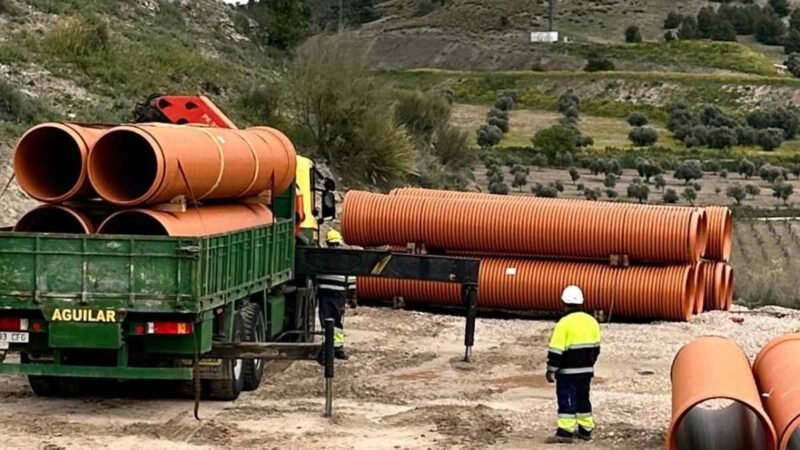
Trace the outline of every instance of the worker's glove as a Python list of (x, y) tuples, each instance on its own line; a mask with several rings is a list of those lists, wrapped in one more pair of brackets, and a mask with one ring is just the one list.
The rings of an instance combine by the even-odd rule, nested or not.
[(551, 371), (547, 371), (545, 376), (548, 383), (554, 383), (555, 381), (555, 373)]

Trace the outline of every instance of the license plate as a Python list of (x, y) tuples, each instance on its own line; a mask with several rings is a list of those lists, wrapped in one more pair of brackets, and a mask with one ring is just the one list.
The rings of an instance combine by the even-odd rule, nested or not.
[(29, 343), (29, 332), (0, 332), (0, 349), (7, 349), (10, 343)]

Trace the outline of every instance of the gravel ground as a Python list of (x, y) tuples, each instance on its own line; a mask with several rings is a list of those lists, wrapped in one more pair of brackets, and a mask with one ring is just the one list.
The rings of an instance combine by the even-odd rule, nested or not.
[[(206, 402), (201, 405), (201, 422), (192, 419), (190, 401), (169, 398), (172, 394), (155, 384), (144, 400), (139, 393), (120, 398), (41, 399), (32, 396), (22, 376), (0, 376), (0, 431), (6, 448), (127, 448), (178, 449), (187, 448), (366, 449), (550, 449), (542, 440), (553, 431), (555, 400), (553, 387), (544, 381), (545, 352), (553, 321), (522, 319), (479, 319), (473, 362), (463, 363), (463, 321), (459, 316), (363, 306), (348, 312), (346, 323), (352, 359), (337, 366), (335, 416), (331, 421), (319, 417), (323, 406), (320, 370), (314, 363), (270, 364), (268, 378), (258, 391), (245, 394), (236, 402)], [(596, 441), (574, 445), (585, 450), (626, 449), (661, 449), (671, 414), (669, 370), (676, 350), (697, 336), (718, 335), (734, 338), (752, 357), (770, 339), (782, 333), (800, 330), (800, 312), (773, 308), (750, 311), (740, 308), (730, 313), (712, 312), (687, 323), (603, 324), (603, 348), (593, 389), (593, 398), (598, 426)]]

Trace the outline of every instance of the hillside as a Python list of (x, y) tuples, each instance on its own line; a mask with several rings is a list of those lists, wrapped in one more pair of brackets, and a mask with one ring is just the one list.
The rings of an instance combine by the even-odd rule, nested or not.
[[(701, 72), (742, 71), (741, 67), (731, 67), (724, 63), (726, 57), (751, 59), (774, 73), (772, 65), (782, 57), (769, 48), (757, 48), (744, 36), (739, 38), (740, 43), (728, 43), (707, 48), (698, 43), (694, 49), (660, 45), (653, 49), (654, 43), (663, 43), (664, 19), (670, 11), (692, 16), (703, 6), (714, 4), (703, 0), (676, 0), (667, 2), (658, 0), (563, 0), (558, 2), (556, 25), (562, 36), (568, 38), (573, 44), (530, 44), (529, 36), (530, 31), (547, 31), (547, 1), (511, 0), (389, 0), (376, 4), (381, 18), (348, 35), (349, 44), (366, 51), (373, 65), (382, 69), (420, 68), (424, 67), (458, 70), (574, 70), (583, 67), (588, 52), (607, 54), (622, 70), (697, 71)], [(645, 41), (650, 43), (643, 46), (624, 45), (624, 30), (631, 25), (638, 25)], [(765, 73), (744, 69), (749, 73)]]
[[(25, 128), (38, 121), (63, 119), (110, 122), (131, 120), (134, 105), (154, 93), (204, 93), (210, 95), (238, 122), (248, 123), (251, 115), (244, 98), (250, 89), (276, 76), (266, 51), (246, 36), (248, 21), (229, 6), (218, 0), (0, 0), (0, 152), (3, 162), (0, 178), (3, 184), (10, 176), (10, 149), (13, 142)], [(29, 204), (17, 190), (11, 188), (12, 201), (1, 200), (4, 222), (10, 221)]]

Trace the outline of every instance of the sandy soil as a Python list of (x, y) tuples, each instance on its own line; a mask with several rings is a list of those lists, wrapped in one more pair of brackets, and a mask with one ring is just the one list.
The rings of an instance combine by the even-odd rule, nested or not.
[[(271, 364), (268, 381), (256, 392), (244, 394), (237, 402), (206, 402), (201, 405), (201, 422), (191, 418), (191, 401), (157, 398), (171, 395), (167, 387), (151, 384), (151, 395), (131, 394), (125, 398), (105, 397), (53, 399), (34, 398), (21, 376), (0, 376), (0, 430), (4, 448), (97, 448), (134, 449), (227, 448), (308, 449), (531, 449), (550, 448), (542, 442), (553, 430), (555, 404), (553, 388), (543, 379), (544, 357), (552, 322), (521, 319), (479, 319), (473, 363), (462, 363), (462, 319), (456, 316), (368, 307), (351, 310), (346, 320), (352, 359), (337, 366), (335, 418), (330, 421), (322, 418), (322, 385), (319, 368), (313, 363)], [(599, 429), (596, 441), (574, 445), (584, 450), (627, 449), (660, 449), (670, 416), (670, 365), (675, 352), (694, 337), (712, 334), (733, 337), (752, 357), (770, 338), (785, 332), (800, 330), (800, 312), (780, 310), (782, 318), (773, 317), (775, 310), (739, 311), (732, 313), (709, 313), (689, 323), (613, 324), (603, 325), (604, 341), (593, 396)], [(741, 325), (731, 318), (743, 318)]]

